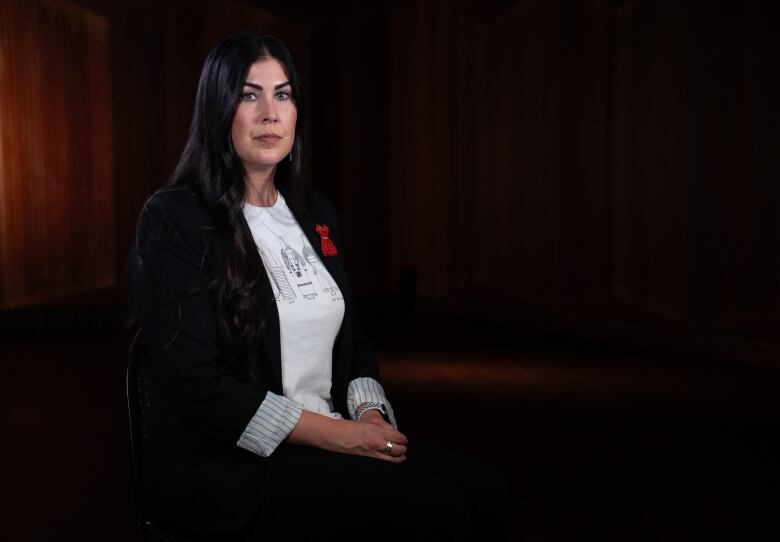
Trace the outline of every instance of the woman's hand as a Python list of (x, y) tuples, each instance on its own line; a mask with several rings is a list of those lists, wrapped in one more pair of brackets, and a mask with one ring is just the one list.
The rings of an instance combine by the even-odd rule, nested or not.
[(375, 409), (370, 409), (363, 413), (360, 417), (358, 421), (362, 423), (369, 423), (381, 427), (390, 428), (394, 427), (386, 421), (379, 410)]
[[(342, 432), (337, 441), (340, 445), (342, 453), (349, 453), (398, 462), (405, 461), (407, 438), (384, 420), (379, 414), (379, 421), (373, 419), (365, 420), (366, 413), (361, 418), (360, 422), (345, 421), (345, 425), (340, 428)], [(389, 441), (392, 446), (389, 454), (383, 453)]]
[[(364, 456), (399, 463), (405, 460), (407, 438), (379, 416), (381, 424), (372, 417), (365, 419), (368, 412), (361, 417), (361, 422), (355, 422), (347, 420), (337, 420), (310, 412), (304, 411), (295, 427), (289, 435), (289, 442), (293, 444), (300, 444), (313, 446), (336, 452)], [(383, 452), (389, 442), (393, 445), (389, 454)]]

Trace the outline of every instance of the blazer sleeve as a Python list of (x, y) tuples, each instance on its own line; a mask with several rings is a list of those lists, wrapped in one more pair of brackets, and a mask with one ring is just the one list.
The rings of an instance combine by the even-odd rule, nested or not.
[(152, 392), (158, 391), (158, 400), (178, 415), (183, 422), (216, 440), (235, 445), (267, 395), (267, 389), (262, 384), (244, 381), (220, 364), (221, 358), (215, 302), (206, 285), (212, 277), (213, 229), (202, 206), (192, 193), (157, 193), (148, 202), (143, 211), (129, 265), (132, 293), (136, 318), (152, 362), (151, 373), (154, 377)]

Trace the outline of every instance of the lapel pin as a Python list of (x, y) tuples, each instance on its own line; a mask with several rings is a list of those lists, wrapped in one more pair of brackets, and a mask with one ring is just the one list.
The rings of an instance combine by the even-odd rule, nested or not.
[(323, 256), (336, 256), (338, 253), (337, 249), (333, 243), (329, 238), (329, 228), (327, 225), (323, 225), (317, 224), (315, 228), (321, 239), (321, 248)]

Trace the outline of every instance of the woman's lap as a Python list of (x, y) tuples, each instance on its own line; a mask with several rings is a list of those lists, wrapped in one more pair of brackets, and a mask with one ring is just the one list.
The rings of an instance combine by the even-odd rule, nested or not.
[(365, 539), (383, 538), (413, 540), (501, 540), (507, 516), (508, 498), (506, 485), (491, 470), (464, 454), (411, 439), (406, 462), (397, 464), (375, 459), (336, 453), (314, 448), (284, 444), (274, 452), (272, 471), (267, 490), (267, 495), (254, 530), (259, 535), (274, 532), (295, 539), (350, 539), (350, 533), (357, 534), (364, 530), (371, 535)]

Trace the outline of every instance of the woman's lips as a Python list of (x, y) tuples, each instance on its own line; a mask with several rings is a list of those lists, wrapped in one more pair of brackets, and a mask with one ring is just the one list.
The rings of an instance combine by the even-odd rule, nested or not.
[(274, 134), (263, 134), (261, 135), (256, 137), (255, 139), (259, 140), (266, 143), (271, 143), (276, 142), (283, 138), (281, 138), (281, 136)]

